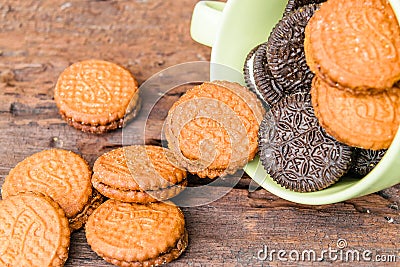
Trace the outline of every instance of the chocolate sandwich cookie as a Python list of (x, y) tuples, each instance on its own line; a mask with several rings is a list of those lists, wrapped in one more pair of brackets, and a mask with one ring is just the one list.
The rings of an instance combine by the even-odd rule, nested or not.
[(2, 189), (2, 197), (6, 199), (21, 192), (37, 192), (49, 196), (59, 204), (64, 211), (69, 220), (71, 229), (74, 230), (80, 229), (86, 221), (88, 216), (94, 209), (100, 205), (103, 200), (102, 196), (92, 189), (91, 180), (91, 170), (86, 161), (78, 155), (70, 151), (59, 149), (51, 149), (42, 151), (32, 155), (17, 164), (9, 173), (5, 179)]
[(325, 0), (289, 0), (285, 8), (284, 15), (285, 16), (298, 9), (301, 7), (311, 4), (317, 4), (327, 1)]
[(213, 82), (206, 82), (187, 91), (172, 107), (169, 111), (165, 123), (164, 131), (169, 147), (181, 165), (190, 172), (204, 178), (213, 178), (233, 173), (244, 166), (247, 162), (253, 159), (257, 151), (257, 134), (260, 122), (265, 111), (258, 97), (240, 84), (223, 81), (215, 81)]
[(319, 125), (317, 118), (315, 117), (309, 94), (303, 93), (298, 93), (283, 99), (268, 111), (261, 124), (259, 134), (260, 159), (265, 169), (272, 179), (282, 186), (288, 189), (299, 192), (309, 192), (323, 189), (333, 184), (346, 173), (350, 167), (352, 156), (352, 148), (337, 141), (326, 133), (323, 128)]
[(256, 47), (256, 50), (253, 49), (249, 54), (246, 60), (244, 68), (245, 80), (247, 85), (263, 102), (267, 108), (277, 103), (284, 95), (284, 90), (280, 84), (276, 82), (269, 69), (267, 61), (266, 53), (267, 47), (267, 43), (264, 43)]
[(68, 257), (68, 253), (70, 241), (70, 230), (68, 224), (68, 220), (63, 211), (58, 204), (48, 197), (31, 193), (22, 193), (0, 201), (0, 266), (20, 266), (41, 267), (45, 266), (52, 267), (56, 267), (63, 266)]
[(122, 128), (128, 121), (136, 116), (140, 107), (140, 100), (139, 96), (138, 83), (129, 71), (120, 66), (110, 62), (98, 60), (86, 60), (71, 65), (62, 72), (55, 87), (54, 98), (62, 117), (72, 126), (82, 131), (100, 134), (118, 128)]
[(116, 149), (102, 155), (95, 161), (93, 168), (92, 184), (100, 193), (106, 197), (126, 202), (138, 202), (142, 203), (159, 201), (171, 198), (183, 191), (187, 184), (186, 171), (179, 168), (173, 155), (168, 149), (162, 147), (146, 145), (134, 145)]
[(366, 175), (374, 169), (377, 164), (378, 164), (385, 154), (387, 150), (386, 149), (382, 150), (372, 150), (360, 149), (356, 148), (354, 152), (354, 160), (350, 169), (350, 173), (351, 172), (362, 177)]
[(316, 76), (311, 89), (312, 103), (317, 117), (320, 123), (328, 133), (339, 141), (355, 147), (374, 150), (387, 149), (390, 145), (400, 125), (400, 88), (392, 88), (378, 94), (371, 95), (367, 94), (354, 94), (345, 90), (341, 90), (334, 86), (331, 86)]
[(114, 200), (108, 200), (101, 205), (90, 217), (86, 226), (86, 234), (87, 242), (96, 253), (106, 261), (118, 266), (128, 267), (151, 266), (158, 266), (170, 262), (179, 257), (186, 248), (188, 244), (188, 235), (185, 228), (185, 223), (184, 216), (180, 209), (170, 202), (160, 202), (143, 204), (131, 203), (125, 203)]
[(306, 36), (307, 49), (306, 58), (314, 72), (327, 83), (340, 89), (353, 91), (354, 93), (373, 94), (387, 90), (400, 80), (400, 27), (388, 0), (330, 0), (320, 5), (320, 10), (316, 12), (307, 25)]
[(309, 20), (313, 15), (315, 11), (319, 9), (319, 5), (306, 5), (292, 12), (280, 20), (272, 31), (268, 39), (267, 52), (267, 60), (268, 66), (275, 80), (281, 85), (284, 90), (284, 94), (288, 95), (299, 92), (309, 92), (314, 75), (308, 66), (306, 61), (304, 49), (304, 34), (305, 28)]
[(264, 97), (261, 91), (256, 84), (254, 76), (255, 55), (257, 50), (263, 45), (261, 44), (262, 45), (258, 45), (249, 52), (246, 58), (245, 63), (243, 69), (245, 82), (247, 87), (254, 93), (259, 97), (259, 99), (265, 103)]

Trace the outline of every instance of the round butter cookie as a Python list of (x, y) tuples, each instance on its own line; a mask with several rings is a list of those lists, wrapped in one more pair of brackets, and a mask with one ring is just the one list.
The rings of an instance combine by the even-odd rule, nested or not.
[(188, 235), (185, 228), (185, 224), (184, 215), (178, 207), (169, 202), (161, 202), (141, 204), (135, 203), (125, 203), (110, 199), (103, 203), (89, 218), (86, 228), (86, 234), (87, 242), (96, 253), (106, 261), (118, 266), (127, 267), (158, 266), (170, 262), (179, 257), (186, 248), (188, 244)]
[(244, 166), (247, 162), (253, 159), (257, 151), (257, 134), (262, 117), (265, 112), (261, 102), (256, 95), (237, 83), (222, 81), (206, 82), (187, 91), (172, 107), (169, 111), (165, 123), (164, 131), (169, 147), (174, 154), (179, 164), (192, 173), (202, 178), (213, 178), (233, 173)]
[(340, 89), (353, 91), (355, 93), (375, 93), (387, 90), (400, 80), (400, 27), (392, 8), (387, 0), (330, 0), (321, 4), (320, 10), (315, 13), (306, 26), (306, 58), (314, 72), (327, 83)]
[(147, 145), (134, 145), (116, 149), (102, 155), (95, 161), (93, 168), (92, 184), (100, 193), (106, 197), (126, 202), (138, 202), (142, 203), (159, 201), (171, 198), (183, 191), (187, 184), (187, 174), (185, 170), (179, 168), (173, 155), (168, 149), (162, 147)]
[(136, 116), (140, 107), (140, 100), (139, 96), (138, 83), (129, 71), (118, 65), (110, 62), (98, 60), (88, 60), (79, 62), (73, 64), (64, 70), (59, 77), (54, 92), (54, 98), (62, 117), (72, 126), (82, 131), (100, 134), (118, 128), (122, 128), (128, 121)]
[(366, 149), (378, 150), (383, 149), (387, 149), (390, 145), (400, 125), (400, 89), (395, 87), (374, 95), (364, 94), (354, 94), (347, 91), (341, 90), (334, 86), (331, 86), (316, 76), (311, 89), (312, 101), (316, 116), (321, 124), (327, 132), (339, 141), (351, 146)]
[(67, 219), (63, 210), (53, 200), (46, 196), (38, 194), (28, 193), (22, 193), (0, 201), (0, 266), (19, 266), (42, 267), (56, 267), (63, 266), (68, 257), (68, 253), (70, 242), (70, 231)]
[(16, 165), (9, 173), (6, 177), (1, 190), (4, 199), (22, 192), (37, 192), (49, 196), (61, 206), (70, 222), (71, 229), (74, 230), (80, 229), (86, 221), (88, 216), (94, 209), (100, 205), (103, 199), (95, 190), (92, 190), (91, 179), (92, 172), (86, 161), (81, 157), (73, 152), (60, 149), (52, 149), (39, 152), (28, 157)]

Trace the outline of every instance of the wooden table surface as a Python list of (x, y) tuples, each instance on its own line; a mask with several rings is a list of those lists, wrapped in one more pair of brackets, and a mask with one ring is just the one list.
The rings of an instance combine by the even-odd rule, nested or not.
[[(94, 58), (112, 61), (127, 67), (137, 78), (141, 84), (157, 72), (180, 63), (210, 59), (210, 49), (192, 41), (189, 34), (190, 18), (196, 0), (133, 0), (129, 1), (85, 0), (43, 0), (0, 0), (0, 186), (11, 168), (26, 157), (41, 150), (56, 147), (71, 150), (80, 154), (92, 165), (95, 159), (103, 153), (122, 145), (122, 131), (118, 130), (104, 135), (93, 135), (80, 132), (69, 126), (61, 119), (53, 99), (53, 89), (58, 76), (65, 67), (79, 60)], [(400, 185), (396, 186), (378, 193), (336, 204), (321, 206), (308, 206), (291, 203), (273, 195), (263, 189), (249, 190), (250, 179), (244, 175), (233, 189), (226, 195), (211, 203), (195, 207), (182, 207), (186, 218), (190, 241), (187, 251), (169, 266), (296, 266), (341, 264), (354, 267), (354, 263), (348, 263), (325, 256), (320, 262), (281, 261), (275, 257), (271, 262), (256, 256), (261, 249), (293, 251), (338, 249), (337, 240), (344, 239), (347, 243), (347, 250), (370, 251), (375, 255), (385, 256), (395, 255), (397, 263), (383, 263), (360, 261), (357, 266), (400, 266)], [(72, 235), (70, 254), (66, 266), (110, 266), (93, 252), (86, 242), (84, 231), (80, 230)], [(166, 95), (153, 111), (147, 123), (146, 143), (160, 144), (160, 132), (167, 110), (183, 91), (177, 91)], [(142, 143), (140, 136), (134, 130), (127, 133), (132, 143)], [(144, 118), (132, 122), (133, 129), (140, 129), (144, 123)], [(191, 177), (190, 184), (194, 186), (207, 182)]]

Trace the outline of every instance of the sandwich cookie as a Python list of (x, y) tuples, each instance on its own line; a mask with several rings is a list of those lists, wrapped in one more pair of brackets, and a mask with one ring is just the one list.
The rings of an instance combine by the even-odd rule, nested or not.
[(280, 84), (276, 81), (272, 75), (267, 62), (266, 52), (267, 50), (267, 43), (263, 43), (255, 48), (249, 53), (244, 66), (244, 72), (246, 84), (252, 91), (256, 93), (258, 97), (262, 100), (266, 108), (271, 107), (284, 97), (284, 90)]
[(206, 82), (187, 91), (172, 107), (169, 111), (165, 123), (164, 131), (169, 147), (182, 167), (202, 178), (213, 178), (234, 173), (248, 162), (253, 159), (257, 151), (257, 135), (260, 123), (265, 112), (261, 102), (257, 96), (239, 84), (223, 81), (216, 81), (212, 82)]
[(321, 7), (310, 20), (306, 28), (306, 59), (313, 72), (331, 86), (343, 90), (347, 90), (357, 94), (373, 94), (387, 90), (400, 80), (400, 26), (388, 0), (330, 0), (320, 5)]
[(187, 182), (187, 175), (186, 171), (178, 167), (173, 154), (167, 149), (162, 147), (146, 145), (134, 145), (116, 149), (102, 155), (95, 161), (93, 168), (92, 184), (100, 193), (106, 197), (126, 202), (137, 202), (142, 203), (159, 201), (168, 199), (175, 196), (185, 189)]
[(319, 5), (306, 5), (290, 13), (279, 21), (272, 31), (268, 39), (267, 50), (267, 64), (275, 80), (281, 85), (284, 90), (284, 95), (288, 95), (300, 92), (309, 92), (314, 75), (308, 66), (306, 61), (304, 49), (304, 34), (305, 28), (308, 22), (313, 15), (315, 11), (319, 9)]
[(55, 267), (63, 266), (68, 257), (70, 241), (70, 231), (67, 219), (64, 212), (57, 203), (48, 197), (43, 195), (30, 193), (22, 193), (0, 201), (0, 266), (6, 266)]
[(366, 175), (371, 172), (384, 156), (387, 150), (383, 149), (384, 150), (372, 150), (360, 149), (356, 148), (354, 154), (355, 152), (355, 155), (354, 160), (350, 169), (350, 172), (357, 175), (362, 177)]
[(321, 190), (333, 184), (345, 174), (349, 170), (352, 157), (352, 148), (344, 144), (340, 143), (326, 133), (323, 128), (319, 125), (317, 118), (315, 117), (309, 94), (303, 93), (298, 93), (283, 99), (268, 111), (262, 122), (259, 133), (260, 159), (266, 171), (275, 182), (288, 189), (299, 192), (308, 192)]
[(170, 262), (179, 257), (186, 248), (188, 244), (188, 235), (185, 228), (185, 223), (184, 216), (180, 209), (170, 202), (161, 202), (141, 204), (135, 203), (125, 203), (110, 199), (103, 203), (89, 218), (86, 228), (86, 234), (87, 242), (96, 253), (106, 261), (118, 266), (128, 267), (157, 266)]
[(110, 62), (98, 60), (87, 60), (72, 64), (62, 72), (55, 87), (54, 98), (62, 117), (66, 120), (68, 124), (82, 131), (100, 134), (114, 129), (121, 128), (130, 120), (136, 116), (140, 107), (140, 100), (139, 96), (138, 83), (129, 71), (120, 66)]
[(69, 220), (71, 229), (78, 230), (86, 221), (91, 212), (100, 205), (103, 200), (102, 196), (92, 189), (91, 180), (91, 170), (86, 161), (78, 155), (70, 151), (59, 149), (51, 149), (42, 151), (32, 155), (19, 163), (11, 170), (5, 179), (2, 189), (2, 197), (6, 199), (21, 192), (37, 192), (49, 196), (60, 205)]
[(400, 89), (395, 87), (374, 95), (364, 94), (354, 94), (345, 90), (341, 90), (334, 86), (331, 86), (316, 76), (311, 89), (312, 101), (316, 116), (320, 123), (329, 134), (339, 141), (351, 146), (366, 149), (378, 150), (383, 149), (387, 149), (390, 145), (400, 125)]

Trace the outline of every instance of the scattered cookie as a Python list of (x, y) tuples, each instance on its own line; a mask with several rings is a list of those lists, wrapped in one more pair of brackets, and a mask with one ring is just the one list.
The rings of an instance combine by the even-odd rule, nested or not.
[(94, 190), (92, 190), (91, 179), (92, 172), (86, 161), (78, 155), (70, 151), (59, 149), (51, 149), (42, 151), (32, 155), (17, 164), (9, 173), (5, 179), (2, 189), (2, 197), (6, 199), (21, 192), (37, 192), (49, 196), (57, 202), (65, 212), (67, 217), (70, 221), (71, 230), (77, 230), (85, 223), (88, 215), (97, 207), (102, 203), (102, 197)]
[(164, 130), (168, 145), (180, 164), (190, 172), (202, 177), (214, 178), (228, 174), (232, 174), (242, 167), (249, 161), (253, 159), (257, 151), (257, 134), (260, 122), (265, 111), (257, 96), (239, 84), (222, 81), (206, 82), (187, 91), (171, 108), (166, 119)]
[(400, 125), (400, 88), (393, 88), (379, 94), (371, 95), (366, 94), (362, 95), (356, 95), (329, 85), (316, 76), (311, 89), (312, 101), (315, 113), (320, 123), (328, 133), (339, 141), (351, 146), (374, 150), (387, 149), (390, 145)]
[(284, 94), (287, 95), (299, 92), (309, 92), (314, 75), (307, 65), (304, 50), (304, 31), (308, 22), (313, 15), (315, 11), (319, 9), (319, 5), (306, 5), (292, 12), (281, 19), (272, 31), (268, 39), (267, 50), (267, 58), (268, 66), (273, 76), (282, 87), (284, 90)]
[(93, 167), (94, 172), (92, 178), (93, 187), (106, 197), (126, 202), (138, 202), (142, 203), (159, 201), (171, 198), (183, 191), (187, 184), (186, 171), (179, 168), (172, 153), (167, 149), (162, 147), (146, 145), (134, 145), (116, 149), (104, 154), (97, 159)]
[(0, 201), (0, 266), (23, 266), (38, 267), (49, 266), (54, 267), (63, 266), (68, 257), (68, 253), (70, 241), (70, 230), (68, 225), (68, 221), (62, 209), (52, 200), (48, 197), (31, 193), (22, 193)]
[(317, 4), (327, 1), (325, 0), (288, 0), (288, 2), (285, 8), (284, 15), (285, 16), (298, 9), (301, 7), (311, 4)]
[(302, 93), (298, 93), (283, 99), (268, 111), (261, 124), (259, 135), (260, 159), (265, 169), (272, 179), (282, 186), (288, 189), (299, 192), (309, 192), (323, 189), (334, 183), (346, 173), (350, 167), (352, 155), (352, 148), (340, 143), (329, 136), (319, 124), (317, 119), (314, 115), (309, 94)]
[(170, 202), (160, 202), (143, 204), (131, 203), (125, 203), (114, 200), (108, 200), (101, 205), (89, 218), (86, 228), (86, 232), (87, 242), (96, 253), (106, 261), (118, 266), (157, 266), (170, 262), (179, 257), (186, 248), (188, 244), (188, 236), (185, 227), (184, 215), (179, 208)]
[(62, 72), (55, 87), (54, 98), (56, 103), (63, 118), (72, 126), (82, 131), (100, 134), (118, 128), (122, 128), (128, 121), (136, 116), (140, 107), (140, 100), (139, 96), (138, 83), (128, 70), (113, 63), (99, 60), (86, 60), (71, 65)]
[(354, 174), (358, 175), (362, 177), (365, 176), (374, 169), (377, 164), (378, 164), (385, 154), (387, 150), (373, 150), (359, 149), (355, 149), (355, 155), (354, 160), (350, 169), (350, 172)]
[(251, 51), (248, 56), (245, 62), (244, 68), (244, 72), (246, 84), (252, 91), (256, 93), (259, 98), (265, 103), (267, 108), (277, 103), (284, 95), (284, 90), (280, 84), (276, 82), (269, 69), (266, 56), (267, 43), (263, 43)]
[(314, 72), (327, 83), (340, 89), (351, 90), (356, 93), (375, 93), (387, 90), (400, 80), (400, 27), (388, 0), (329, 0), (321, 5), (321, 7), (309, 21), (306, 32), (306, 58)]

